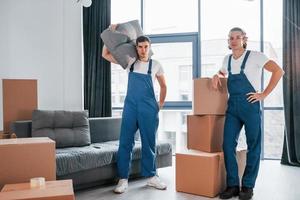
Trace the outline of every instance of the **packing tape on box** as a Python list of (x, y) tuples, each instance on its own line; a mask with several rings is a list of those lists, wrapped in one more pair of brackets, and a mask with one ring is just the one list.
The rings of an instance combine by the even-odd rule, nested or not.
[(36, 178), (31, 178), (30, 181), (30, 187), (33, 188), (44, 188), (45, 186), (45, 178), (43, 177), (34, 177)]

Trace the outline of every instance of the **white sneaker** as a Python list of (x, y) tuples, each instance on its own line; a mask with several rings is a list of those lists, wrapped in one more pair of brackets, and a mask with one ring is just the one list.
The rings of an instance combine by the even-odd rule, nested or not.
[(147, 183), (147, 185), (155, 188), (161, 190), (163, 190), (167, 189), (167, 185), (160, 180), (158, 176), (154, 176), (150, 178), (149, 179)]
[(128, 186), (128, 179), (120, 179), (115, 189), (114, 188), (114, 192), (119, 194), (123, 193), (127, 190)]

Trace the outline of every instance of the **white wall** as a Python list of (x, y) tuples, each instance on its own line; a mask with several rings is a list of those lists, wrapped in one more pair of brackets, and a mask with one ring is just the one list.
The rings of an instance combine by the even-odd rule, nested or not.
[[(11, 78), (18, 79), (38, 79), (38, 109), (46, 109), (83, 110), (83, 87), (82, 46), (81, 15), (82, 7), (73, 0), (0, 0), (0, 79), (5, 79)], [(2, 80), (0, 82), (0, 130), (3, 130), (2, 86)]]

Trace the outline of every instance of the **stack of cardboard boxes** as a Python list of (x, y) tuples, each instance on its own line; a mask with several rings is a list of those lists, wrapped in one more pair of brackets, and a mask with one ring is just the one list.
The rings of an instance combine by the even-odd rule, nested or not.
[[(193, 115), (187, 115), (187, 149), (176, 153), (176, 191), (183, 192), (210, 197), (214, 197), (220, 193), (226, 187), (224, 159), (222, 150), (223, 134), (228, 95), (227, 88), (227, 79), (221, 79), (222, 86), (217, 90), (212, 89), (211, 78), (194, 79), (193, 111)], [(239, 162), (240, 175), (242, 175), (245, 163), (245, 159), (246, 151), (237, 151), (237, 158)]]

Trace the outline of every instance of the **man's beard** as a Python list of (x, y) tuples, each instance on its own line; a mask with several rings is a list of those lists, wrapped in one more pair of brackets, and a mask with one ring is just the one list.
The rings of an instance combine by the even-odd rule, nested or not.
[(138, 56), (141, 58), (146, 58), (147, 57), (146, 54), (142, 54)]

